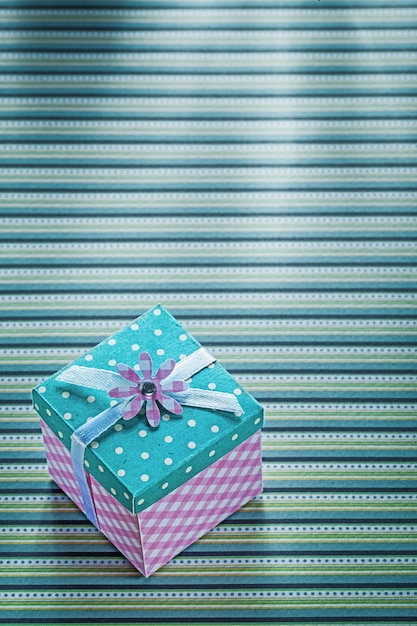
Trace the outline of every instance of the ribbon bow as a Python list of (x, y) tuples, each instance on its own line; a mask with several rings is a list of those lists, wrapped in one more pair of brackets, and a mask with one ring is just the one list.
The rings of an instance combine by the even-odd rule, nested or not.
[(109, 407), (74, 431), (71, 437), (71, 453), (74, 470), (79, 486), (86, 514), (89, 520), (99, 528), (84, 468), (85, 448), (121, 418), (128, 420), (138, 414), (146, 402), (146, 417), (151, 427), (158, 427), (160, 420), (159, 402), (167, 411), (178, 415), (182, 414), (182, 405), (219, 410), (242, 414), (242, 409), (237, 399), (233, 394), (190, 387), (186, 380), (216, 360), (205, 348), (200, 348), (177, 363), (174, 359), (167, 359), (153, 375), (152, 359), (147, 352), (142, 352), (139, 357), (140, 374), (125, 364), (117, 364), (117, 373), (112, 371), (75, 365), (70, 367), (57, 376), (55, 380), (107, 391), (112, 398), (122, 398), (121, 402)]

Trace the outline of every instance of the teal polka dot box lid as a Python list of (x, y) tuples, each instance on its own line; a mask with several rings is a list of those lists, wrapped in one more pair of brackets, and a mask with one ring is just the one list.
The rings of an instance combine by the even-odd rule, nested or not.
[(61, 489), (72, 499), (88, 518), (146, 577), (262, 491), (260, 430), (263, 420), (263, 409), (204, 348), (159, 304), (33, 389), (33, 404), (40, 416), (49, 472)]

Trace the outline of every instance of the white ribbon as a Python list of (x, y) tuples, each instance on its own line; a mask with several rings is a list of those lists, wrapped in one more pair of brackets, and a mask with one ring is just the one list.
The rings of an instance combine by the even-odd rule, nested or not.
[[(209, 390), (198, 389), (190, 387), (187, 391), (179, 392), (163, 392), (175, 399), (182, 405), (219, 410), (236, 413), (242, 413), (242, 409), (237, 399), (233, 394)], [(118, 373), (107, 370), (74, 365), (65, 370), (57, 376), (56, 380), (81, 386), (85, 386), (106, 391), (121, 385), (126, 385), (126, 380)], [(208, 352), (205, 348), (201, 347), (183, 359), (177, 362), (173, 370), (163, 381), (178, 380), (184, 381), (209, 365), (215, 362), (215, 357)]]

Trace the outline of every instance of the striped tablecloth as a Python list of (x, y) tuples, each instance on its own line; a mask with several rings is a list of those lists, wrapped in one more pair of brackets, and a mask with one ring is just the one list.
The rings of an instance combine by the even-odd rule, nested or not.
[[(415, 242), (417, 194), (417, 2), (413, 0), (182, 0), (73, 0), (62, 6), (52, 0), (0, 0), (0, 95), (1, 351), (2, 377), (0, 505), (0, 624), (239, 624), (411, 626), (416, 623), (416, 477)], [(172, 311), (265, 406), (264, 493), (145, 581), (48, 478), (38, 420), (29, 400), (32, 386), (159, 301)]]

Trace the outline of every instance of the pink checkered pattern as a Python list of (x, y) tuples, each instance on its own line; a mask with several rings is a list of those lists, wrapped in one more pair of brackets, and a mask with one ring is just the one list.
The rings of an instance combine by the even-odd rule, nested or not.
[[(166, 496), (135, 516), (124, 507), (91, 476), (87, 474), (101, 531), (140, 572), (148, 576), (262, 491), (261, 454), (261, 433), (257, 432), (230, 452)], [(70, 453), (45, 423), (41, 420), (49, 471), (52, 477), (65, 493), (84, 511), (79, 489), (74, 475)]]
[(110, 540), (113, 544), (142, 574), (146, 574), (142, 551), (141, 540), (137, 516), (133, 515), (123, 506), (91, 476), (91, 485), (96, 514), (101, 532)]
[(257, 432), (229, 453), (138, 515), (145, 565), (145, 575), (148, 576), (255, 496), (262, 491), (261, 454), (261, 440), (260, 431)]
[[(137, 517), (128, 511), (91, 476), (87, 473), (87, 479), (92, 490), (94, 506), (101, 531), (132, 564), (144, 574), (144, 568)], [(78, 484), (74, 476), (74, 472), (70, 453), (45, 422), (41, 419), (41, 427), (46, 450), (46, 457), (50, 475), (57, 484), (84, 513), (84, 508)]]
[(84, 513), (84, 508), (81, 495), (77, 481), (75, 477), (70, 452), (42, 419), (40, 421), (44, 443), (46, 450), (46, 458), (50, 475), (57, 484)]
[(156, 373), (154, 378), (159, 381), (161, 382), (162, 381), (170, 375), (174, 368), (176, 364), (175, 360), (173, 359), (166, 359), (159, 367)]

